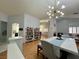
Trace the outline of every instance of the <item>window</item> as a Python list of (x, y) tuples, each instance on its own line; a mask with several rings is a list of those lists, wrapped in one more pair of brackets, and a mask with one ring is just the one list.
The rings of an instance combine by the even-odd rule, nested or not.
[(72, 27), (69, 27), (69, 33), (72, 33)]
[(73, 27), (72, 30), (73, 30), (72, 33), (76, 34), (77, 32), (76, 31), (76, 27)]
[(77, 34), (79, 34), (79, 27), (77, 27)]
[(79, 27), (69, 27), (69, 33), (74, 34), (79, 34)]

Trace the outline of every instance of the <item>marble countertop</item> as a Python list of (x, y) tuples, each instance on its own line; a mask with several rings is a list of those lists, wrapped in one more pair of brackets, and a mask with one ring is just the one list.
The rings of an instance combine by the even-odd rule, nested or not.
[(8, 46), (7, 51), (8, 49), (7, 55), (7, 59), (25, 59), (23, 55), (18, 46), (16, 42), (8, 44)]
[(17, 36), (19, 37), (9, 37), (9, 40), (13, 40), (22, 39), (24, 37), (20, 36)]
[(9, 43), (7, 47), (7, 59), (25, 59), (18, 45), (17, 44), (16, 40), (20, 40), (24, 37), (19, 36), (17, 37), (10, 37), (9, 39)]
[(63, 38), (63, 40), (59, 40), (55, 39), (58, 37), (52, 37), (46, 40), (43, 41), (46, 41), (55, 46), (61, 49), (73, 54), (78, 55), (78, 51), (75, 40), (71, 38)]

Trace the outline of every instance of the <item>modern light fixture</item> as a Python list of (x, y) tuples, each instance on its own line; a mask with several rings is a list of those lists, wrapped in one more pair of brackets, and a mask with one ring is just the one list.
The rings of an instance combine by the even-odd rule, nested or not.
[(47, 14), (51, 20), (51, 18), (56, 18), (64, 16), (64, 13), (62, 11), (66, 6), (65, 5), (61, 5), (60, 9), (59, 7), (60, 5), (60, 1), (58, 0), (54, 0), (54, 4), (55, 2), (54, 6), (49, 5), (48, 7), (49, 9), (47, 12)]

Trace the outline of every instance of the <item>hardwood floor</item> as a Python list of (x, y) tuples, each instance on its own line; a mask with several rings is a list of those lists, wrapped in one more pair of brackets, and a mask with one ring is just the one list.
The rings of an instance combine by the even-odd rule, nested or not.
[(37, 45), (39, 41), (33, 41), (29, 43), (25, 43), (24, 46), (24, 55), (26, 59), (42, 59), (42, 55), (39, 55), (38, 57), (37, 52)]
[[(39, 55), (38, 57), (37, 52), (37, 46), (39, 42), (38, 39), (37, 41), (33, 41), (28, 43), (24, 43), (23, 46), (23, 52), (25, 59), (43, 59), (42, 56), (43, 55)], [(7, 51), (6, 51), (2, 53), (0, 53), (0, 59), (7, 59)], [(44, 36), (40, 39), (46, 39), (48, 37), (44, 37)]]
[[(26, 43), (23, 45), (23, 49), (24, 53), (23, 52), (25, 59), (42, 59), (42, 56), (41, 55), (37, 56), (37, 45), (39, 41), (31, 41), (33, 42)], [(2, 53), (0, 53), (0, 59), (7, 59), (7, 51), (6, 51)]]
[(7, 59), (7, 51), (0, 53), (0, 59)]
[[(33, 41), (28, 43), (23, 44), (23, 50), (24, 54), (23, 52), (25, 59), (43, 59), (42, 56), (43, 55), (39, 55), (38, 57), (37, 52), (37, 46), (39, 42), (38, 39), (37, 41)], [(7, 51), (6, 51), (2, 53), (0, 53), (0, 59), (7, 59)], [(77, 47), (79, 48), (79, 43), (77, 43)], [(44, 37), (42, 37), (42, 39), (47, 39)]]
[[(24, 55), (26, 59), (43, 59), (42, 55), (39, 55), (38, 57), (37, 52), (37, 46), (40, 41), (38, 40), (34, 41), (33, 41), (29, 43), (25, 43), (23, 49), (24, 47), (23, 52), (24, 50)], [(49, 36), (45, 36), (45, 35), (41, 37), (41, 40), (49, 38), (47, 37)]]

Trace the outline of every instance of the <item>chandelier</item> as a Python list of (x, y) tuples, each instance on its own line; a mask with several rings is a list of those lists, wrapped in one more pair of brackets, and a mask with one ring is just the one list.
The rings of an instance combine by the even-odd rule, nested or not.
[(51, 20), (51, 18), (56, 18), (64, 16), (64, 13), (62, 11), (66, 6), (65, 5), (61, 5), (59, 9), (60, 1), (59, 0), (55, 0), (54, 3), (55, 3), (54, 6), (49, 5), (48, 7), (49, 9), (47, 12), (47, 14)]

